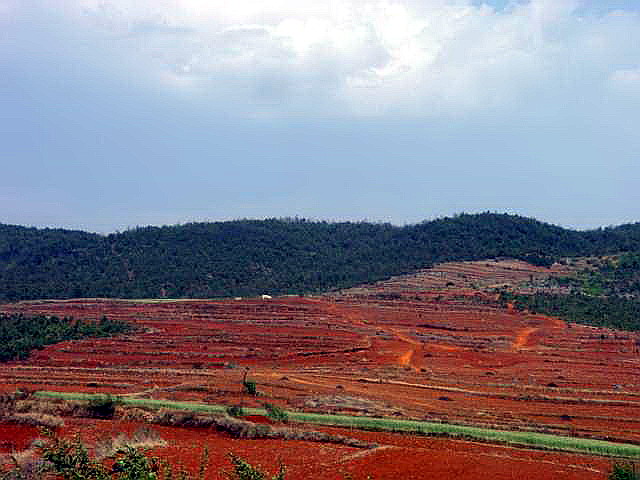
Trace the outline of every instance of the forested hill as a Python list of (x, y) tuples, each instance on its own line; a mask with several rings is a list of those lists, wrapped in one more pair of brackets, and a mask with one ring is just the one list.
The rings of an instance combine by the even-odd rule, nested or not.
[(517, 257), (539, 264), (548, 263), (561, 256), (584, 256), (640, 250), (640, 223), (582, 232), (570, 230), (515, 215), (483, 213), (462, 215), (401, 227), (385, 224), (316, 222), (294, 219), (245, 220), (211, 223), (197, 223), (167, 227), (146, 227), (106, 236), (76, 231), (30, 228), (0, 224), (0, 301), (42, 298), (103, 297), (141, 298), (148, 297), (207, 297), (310, 292), (349, 286), (415, 270), (442, 261), (481, 259), (499, 256)]

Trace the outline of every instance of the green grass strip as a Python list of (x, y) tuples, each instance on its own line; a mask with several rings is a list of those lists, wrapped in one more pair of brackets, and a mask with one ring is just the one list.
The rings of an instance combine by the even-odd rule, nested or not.
[[(200, 413), (225, 413), (227, 406), (221, 405), (212, 405), (173, 401), (113, 395), (109, 395), (125, 405), (156, 408), (164, 408), (190, 411)], [(59, 398), (72, 401), (88, 401), (93, 398), (106, 396), (106, 394), (96, 394), (76, 393), (45, 391), (40, 391), (35, 393), (36, 397), (47, 398)], [(266, 415), (265, 409), (249, 408), (242, 407), (246, 415)]]
[[(320, 414), (297, 412), (286, 412), (291, 422), (372, 430), (413, 433), (431, 435), (444, 435), (488, 442), (499, 443), (600, 455), (640, 458), (640, 445), (618, 443), (600, 440), (561, 436), (541, 433), (499, 430), (485, 428), (429, 422), (358, 416)], [(120, 396), (116, 396), (118, 400), (127, 405), (184, 410), (205, 413), (224, 413), (227, 406), (201, 404)], [(86, 401), (101, 394), (85, 394), (42, 391), (37, 393), (38, 397)], [(266, 410), (257, 408), (243, 408), (246, 415), (266, 415)]]
[(640, 446), (636, 445), (610, 442), (606, 441), (554, 435), (541, 433), (499, 430), (421, 421), (402, 420), (368, 417), (360, 417), (341, 415), (331, 415), (304, 413), (288, 413), (291, 419), (298, 422), (355, 428), (388, 431), (455, 436), (482, 441), (522, 445), (548, 449), (627, 457), (640, 457)]

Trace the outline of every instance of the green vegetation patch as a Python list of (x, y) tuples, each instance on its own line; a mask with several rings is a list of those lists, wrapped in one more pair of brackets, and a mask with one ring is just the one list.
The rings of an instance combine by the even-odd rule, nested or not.
[[(443, 435), (495, 443), (501, 443), (547, 449), (632, 458), (640, 458), (640, 446), (599, 440), (561, 436), (539, 433), (498, 430), (476, 427), (429, 422), (357, 416), (320, 414), (286, 411), (289, 422), (372, 430), (413, 433), (427, 435)], [(195, 412), (224, 413), (226, 406), (205, 405), (185, 402), (132, 398), (122, 396), (117, 399), (127, 405), (132, 405), (159, 408), (183, 409)], [(95, 396), (90, 394), (79, 394), (55, 392), (37, 392), (40, 397), (60, 398), (87, 401)], [(266, 409), (244, 408), (244, 415), (268, 415)]]
[(526, 295), (503, 293), (501, 297), (504, 303), (513, 303), (517, 309), (559, 317), (570, 322), (634, 331), (640, 330), (640, 300), (616, 296), (606, 297), (592, 296), (580, 293), (574, 293), (569, 295), (540, 293), (532, 295)]
[(634, 331), (640, 330), (640, 253), (629, 252), (622, 254), (598, 258), (591, 258), (587, 260), (589, 266), (570, 276), (550, 278), (551, 283), (565, 289), (566, 293), (537, 292), (533, 294), (520, 294), (508, 292), (501, 292), (502, 304), (513, 303), (517, 309), (559, 317), (570, 322)]
[(127, 323), (102, 317), (100, 321), (82, 321), (67, 317), (62, 318), (44, 315), (28, 316), (20, 314), (6, 314), (0, 313), (0, 363), (12, 360), (21, 360), (27, 358), (31, 351), (59, 342), (89, 337), (104, 337), (129, 332), (134, 328)]
[(0, 301), (83, 297), (136, 298), (203, 298), (315, 292), (348, 287), (414, 271), (441, 262), (506, 257), (519, 258), (537, 265), (548, 266), (561, 257), (604, 255), (640, 251), (640, 224), (588, 231), (573, 231), (515, 215), (485, 213), (472, 215), (463, 214), (408, 226), (361, 222), (318, 222), (295, 218), (198, 223), (175, 226), (139, 228), (106, 236), (58, 229), (40, 229), (0, 224)]
[(293, 421), (308, 423), (366, 429), (415, 433), (431, 435), (442, 435), (466, 438), (490, 442), (503, 443), (557, 450), (580, 452), (611, 456), (640, 457), (640, 446), (589, 439), (559, 436), (540, 433), (497, 430), (475, 427), (429, 422), (366, 417), (357, 417), (337, 415), (325, 415), (305, 413), (289, 413), (289, 417)]
[(555, 281), (561, 285), (571, 287), (572, 290), (590, 295), (600, 295), (629, 297), (640, 299), (640, 253), (634, 252), (629, 252), (624, 254), (596, 259), (589, 259), (590, 268), (586, 268), (572, 276), (559, 278)]

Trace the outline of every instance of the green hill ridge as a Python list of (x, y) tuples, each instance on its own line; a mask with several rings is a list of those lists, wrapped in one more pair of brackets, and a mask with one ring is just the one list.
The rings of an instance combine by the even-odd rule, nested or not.
[(154, 298), (249, 296), (263, 293), (288, 294), (315, 292), (347, 287), (425, 268), (439, 262), (504, 257), (518, 258), (540, 265), (548, 265), (560, 257), (599, 255), (640, 251), (640, 223), (583, 231), (571, 230), (512, 214), (463, 214), (407, 226), (361, 222), (332, 222), (289, 219), (242, 220), (157, 227), (146, 227), (105, 235), (59, 229), (42, 229), (0, 224), (0, 302), (30, 299), (89, 297)]

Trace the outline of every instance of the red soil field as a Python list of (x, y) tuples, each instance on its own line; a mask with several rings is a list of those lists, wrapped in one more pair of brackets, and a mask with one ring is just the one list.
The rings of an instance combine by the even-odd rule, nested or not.
[[(228, 454), (233, 453), (268, 472), (275, 472), (282, 461), (286, 464), (288, 480), (322, 479), (331, 480), (343, 480), (351, 475), (353, 479), (364, 480), (369, 475), (375, 479), (394, 479), (421, 480), (426, 478), (505, 479), (520, 479), (523, 475), (538, 479), (550, 478), (564, 480), (595, 480), (605, 478), (611, 463), (607, 459), (582, 455), (538, 451), (439, 438), (410, 436), (401, 434), (364, 432), (322, 427), (316, 429), (378, 443), (379, 447), (372, 449), (361, 449), (339, 445), (287, 440), (238, 440), (210, 429), (196, 428), (151, 426), (168, 445), (149, 449), (149, 454), (168, 460), (175, 467), (196, 473), (206, 447), (209, 451), (206, 480), (217, 480), (225, 478), (221, 472), (232, 469)], [(70, 418), (58, 434), (71, 437), (79, 435), (85, 445), (92, 447), (102, 439), (125, 433), (129, 435), (145, 424), (132, 422)], [(4, 441), (15, 430), (7, 430), (9, 426), (0, 424), (0, 442)], [(32, 439), (38, 438), (37, 432), (28, 429)]]
[(39, 434), (39, 429), (34, 426), (30, 426), (10, 424), (0, 424), (0, 453), (11, 453), (24, 450), (29, 447), (31, 443)]
[[(502, 308), (487, 287), (505, 285), (526, 288), (526, 283), (569, 272), (568, 267), (537, 268), (519, 261), (452, 262), (380, 283), (315, 297), (279, 297), (271, 299), (143, 301), (92, 299), (24, 302), (0, 306), (4, 312), (41, 313), (92, 319), (105, 315), (134, 323), (143, 329), (140, 333), (112, 338), (64, 342), (34, 353), (28, 360), (0, 365), (0, 388), (8, 392), (20, 387), (42, 390), (97, 392), (232, 405), (259, 406), (264, 400), (287, 408), (318, 412), (392, 416), (640, 443), (640, 358), (633, 348), (638, 334), (564, 323), (558, 319)], [(323, 449), (332, 460), (312, 460), (305, 468), (317, 476), (297, 477), (292, 463), (291, 478), (331, 478), (320, 474), (326, 466), (333, 473), (336, 459), (348, 458), (346, 465), (371, 474), (375, 479), (394, 478), (400, 475), (394, 468), (404, 469), (401, 478), (425, 478), (419, 469), (429, 465), (435, 478), (512, 478), (539, 469), (539, 478), (576, 478), (606, 478), (603, 459), (472, 444), (459, 441), (395, 435), (419, 446), (386, 444), (390, 447), (351, 457), (350, 447), (304, 445), (314, 453)], [(261, 459), (266, 467), (275, 456), (267, 440), (243, 441), (255, 447), (248, 459)], [(244, 394), (241, 381), (246, 371), (263, 396), (256, 398)], [(282, 441), (283, 451), (296, 450), (296, 442)], [(216, 434), (219, 442), (239, 442)]]

